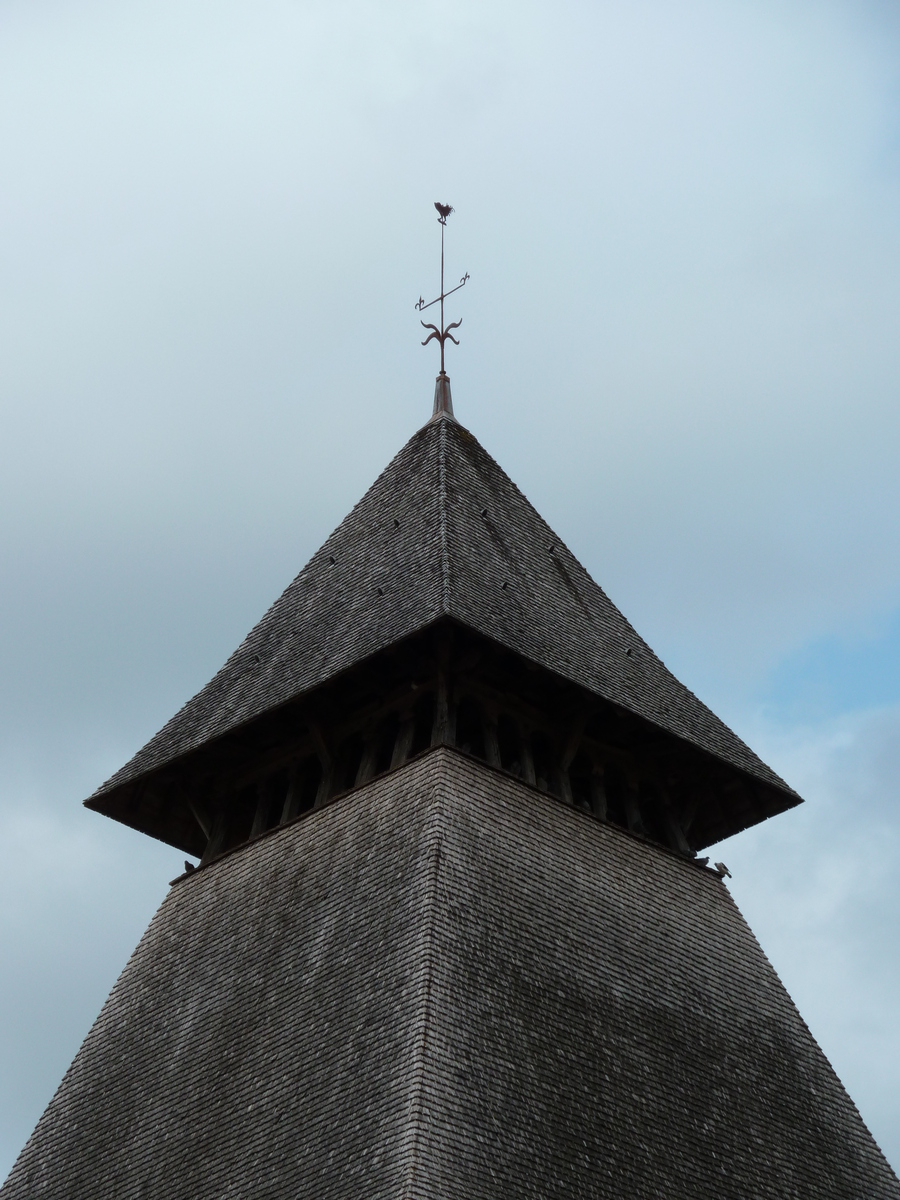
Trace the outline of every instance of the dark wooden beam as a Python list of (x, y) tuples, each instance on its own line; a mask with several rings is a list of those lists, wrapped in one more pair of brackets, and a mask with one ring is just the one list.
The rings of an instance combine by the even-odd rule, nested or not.
[(603, 767), (595, 762), (590, 782), (591, 804), (593, 815), (604, 822), (607, 818), (607, 800)]
[(455, 744), (455, 706), (452, 700), (449, 682), (448, 672), (442, 668), (438, 674), (435, 698), (435, 708), (431, 742), (431, 746)]
[(294, 763), (290, 770), (288, 784), (282, 808), (280, 822), (284, 823), (291, 820), (297, 815), (299, 806), (301, 787), (298, 764)]
[(223, 849), (228, 829), (228, 812), (225, 805), (221, 805), (217, 811), (213, 820), (210, 837), (201, 858), (200, 865), (203, 866), (219, 853)]
[(333, 786), (335, 764), (333, 755), (318, 724), (314, 722), (310, 726), (310, 732), (320, 761), (322, 773), (313, 808), (318, 810), (327, 800), (331, 794)]
[(265, 781), (258, 781), (256, 791), (256, 805), (250, 832), (250, 838), (256, 837), (265, 831), (267, 827), (268, 811), (271, 801), (269, 789)]
[(400, 726), (397, 733), (391, 759), (390, 769), (393, 770), (404, 764), (408, 758), (413, 744), (415, 733), (415, 723), (414, 716), (410, 711), (401, 716)]
[(377, 764), (378, 742), (373, 732), (365, 742), (363, 753), (355, 777), (354, 786), (362, 785), (374, 776)]
[(634, 832), (643, 832), (643, 825), (640, 810), (638, 785), (635, 780), (627, 777), (625, 792), (625, 815), (628, 829)]
[(670, 795), (667, 788), (660, 785), (658, 789), (661, 800), (663, 820), (670, 846), (681, 853), (689, 856), (693, 853)]
[(567, 773), (581, 745), (587, 720), (587, 712), (582, 712), (576, 717), (571, 726), (564, 746), (560, 761), (560, 767)]
[(212, 821), (201, 804), (195, 799), (188, 799), (187, 804), (190, 811), (207, 840), (211, 837)]
[(526, 783), (533, 787), (536, 786), (536, 776), (529, 730), (517, 720), (516, 725), (519, 735), (519, 748), (523, 777)]
[(563, 802), (570, 806), (574, 806), (574, 800), (569, 772), (572, 763), (581, 745), (588, 714), (582, 710), (571, 724), (564, 743), (557, 769), (557, 790)]
[(485, 752), (485, 759), (490, 766), (497, 768), (502, 766), (499, 744), (498, 727), (498, 718), (497, 709), (492, 705), (482, 705), (482, 729)]

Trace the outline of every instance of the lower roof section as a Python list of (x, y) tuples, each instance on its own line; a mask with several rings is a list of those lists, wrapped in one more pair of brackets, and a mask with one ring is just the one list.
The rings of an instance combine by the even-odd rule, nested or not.
[(800, 1196), (814, 1200), (900, 1200), (900, 1186), (717, 876), (609, 825), (599, 824), (448, 748), (441, 747), (292, 825), (282, 826), (180, 881), (166, 898), (1, 1192), (2, 1200), (89, 1196), (94, 1200), (308, 1197), (312, 1200), (561, 1197), (698, 1198)]

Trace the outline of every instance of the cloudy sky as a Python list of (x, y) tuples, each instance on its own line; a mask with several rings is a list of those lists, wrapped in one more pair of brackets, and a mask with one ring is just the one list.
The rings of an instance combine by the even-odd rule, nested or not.
[(900, 1165), (900, 473), (900, 19), (896, 5), (869, 0), (665, 0), (306, 3), (301, 0), (0, 0), (0, 1064), (0, 1177), (6, 1174), (184, 857), (82, 809), (79, 802), (137, 749), (214, 671), (430, 410), (436, 354), (420, 347), (415, 299), (437, 287), (436, 198), (452, 202), (447, 275), (472, 274), (457, 303), (463, 345), (447, 351), (456, 409), (672, 669), (808, 799), (804, 806), (720, 847), (736, 899), (896, 1170)]

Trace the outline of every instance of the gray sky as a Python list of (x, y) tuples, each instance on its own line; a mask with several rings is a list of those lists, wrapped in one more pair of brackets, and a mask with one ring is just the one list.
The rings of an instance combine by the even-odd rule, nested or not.
[(885, 2), (669, 0), (596, 3), (289, 3), (285, 0), (0, 1), (0, 973), (0, 1177), (10, 1167), (182, 859), (79, 805), (208, 678), (430, 410), (436, 355), (420, 348), (415, 299), (436, 289), (438, 247), (432, 200), (449, 199), (448, 277), (472, 272), (458, 305), (463, 345), (448, 350), (456, 410), (672, 668), (808, 799), (807, 805), (721, 847), (739, 904), (896, 1170), (900, 1165), (900, 544), (900, 16)]

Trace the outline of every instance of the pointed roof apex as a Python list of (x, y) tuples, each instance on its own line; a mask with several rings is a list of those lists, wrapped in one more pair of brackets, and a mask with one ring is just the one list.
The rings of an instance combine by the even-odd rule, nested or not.
[(455, 420), (453, 409), (449, 376), (442, 372), (436, 377), (432, 419), (445, 415)]

